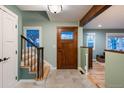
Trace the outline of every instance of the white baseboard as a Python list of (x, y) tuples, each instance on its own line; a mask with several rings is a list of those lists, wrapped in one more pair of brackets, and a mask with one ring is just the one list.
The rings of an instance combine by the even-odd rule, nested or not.
[(51, 70), (56, 70), (57, 68), (58, 67), (51, 66)]
[(21, 84), (19, 83), (28, 82), (36, 82), (36, 80), (32, 79), (22, 79), (18, 81), (17, 81), (15, 85), (14, 84), (14, 88), (18, 86), (17, 85)]
[(96, 62), (96, 59), (92, 59), (93, 62)]
[(55, 67), (46, 60), (43, 61), (47, 63), (50, 65), (50, 69), (55, 70), (57, 68)]
[(78, 69), (82, 71), (84, 73), (86, 72), (79, 66)]

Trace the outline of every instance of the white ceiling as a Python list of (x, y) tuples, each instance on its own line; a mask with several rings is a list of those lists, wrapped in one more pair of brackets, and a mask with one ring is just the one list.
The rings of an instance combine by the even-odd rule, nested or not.
[(47, 13), (49, 17), (50, 20), (53, 21), (78, 21), (89, 11), (92, 6), (90, 5), (64, 5), (62, 6), (63, 10), (63, 11), (57, 14), (54, 14), (48, 11), (48, 9), (46, 5), (18, 5), (17, 7), (23, 11), (47, 11)]
[(101, 14), (95, 18), (87, 24), (86, 23), (85, 28), (92, 29), (116, 29), (114, 28), (119, 29), (123, 29), (124, 27), (124, 6), (122, 5), (123, 6), (119, 5), (114, 6), (116, 5), (112, 6)]
[(42, 5), (17, 5), (18, 8), (24, 11), (46, 11), (47, 7), (48, 6)]

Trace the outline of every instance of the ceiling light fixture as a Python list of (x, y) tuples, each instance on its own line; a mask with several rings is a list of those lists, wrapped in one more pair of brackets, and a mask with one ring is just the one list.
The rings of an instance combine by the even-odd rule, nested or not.
[(100, 24), (97, 26), (100, 28), (103, 26)]
[(60, 13), (62, 10), (62, 5), (48, 5), (48, 10), (51, 12), (57, 14), (55, 13)]

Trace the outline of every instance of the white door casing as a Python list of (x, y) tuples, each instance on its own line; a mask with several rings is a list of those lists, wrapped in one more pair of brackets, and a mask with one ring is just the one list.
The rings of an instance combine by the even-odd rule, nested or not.
[[(2, 59), (2, 11), (0, 9), (0, 59)], [(2, 87), (2, 62), (0, 62), (0, 87)]]

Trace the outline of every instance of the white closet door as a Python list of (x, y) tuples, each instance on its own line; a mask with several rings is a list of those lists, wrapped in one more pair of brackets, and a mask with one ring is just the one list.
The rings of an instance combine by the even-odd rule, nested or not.
[(17, 81), (16, 82), (17, 70), (17, 56), (16, 52), (17, 48), (17, 32), (18, 34), (16, 27), (15, 27), (17, 23), (17, 21), (14, 17), (10, 15), (5, 12), (2, 19), (3, 19), (3, 58), (8, 58), (8, 60), (4, 61), (3, 64), (3, 87), (14, 87), (14, 85), (15, 85)]
[[(0, 59), (2, 59), (2, 11), (0, 9)], [(0, 89), (2, 86), (2, 62), (0, 62)]]

